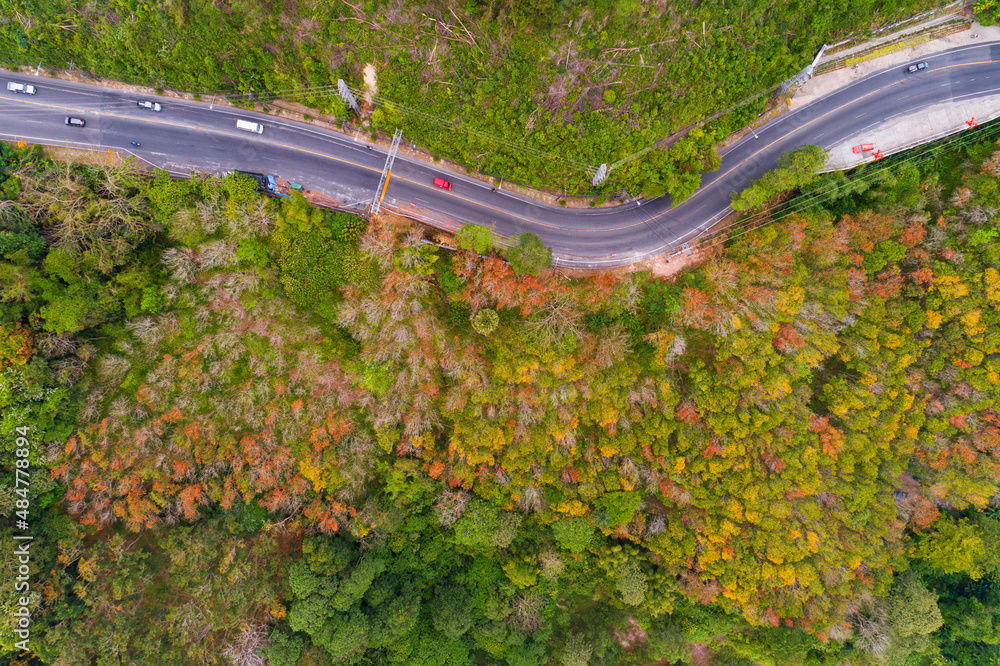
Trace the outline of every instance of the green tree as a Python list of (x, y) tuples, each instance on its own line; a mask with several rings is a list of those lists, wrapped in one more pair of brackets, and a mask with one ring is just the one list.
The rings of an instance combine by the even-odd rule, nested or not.
[[(249, 205), (259, 197), (257, 181), (245, 174), (230, 172), (223, 177), (222, 182), (223, 189), (226, 194), (226, 202), (225, 211), (227, 219), (235, 219), (245, 215)], [(288, 205), (288, 208), (297, 212), (301, 211), (301, 203)], [(296, 222), (300, 221), (296, 217)], [(302, 198), (300, 194), (298, 198)]]
[(582, 634), (571, 634), (567, 639), (560, 658), (562, 666), (587, 666), (590, 662), (591, 655), (593, 651), (592, 647)]
[(647, 632), (647, 653), (649, 658), (658, 662), (666, 661), (667, 663), (686, 662), (690, 656), (691, 650), (683, 630), (680, 626), (671, 623), (665, 626), (653, 628)]
[(615, 573), (615, 585), (623, 601), (630, 606), (637, 606), (643, 602), (648, 588), (648, 578), (635, 559), (630, 559), (619, 567)]
[(466, 633), (472, 625), (473, 621), (470, 605), (470, 596), (467, 590), (461, 586), (450, 586), (441, 590), (433, 602), (431, 609), (434, 627), (449, 639), (457, 639)]
[(781, 156), (777, 166), (752, 184), (737, 196), (733, 195), (732, 205), (735, 210), (742, 211), (765, 204), (771, 197), (779, 193), (806, 185), (815, 178), (819, 169), (825, 164), (827, 157), (826, 151), (818, 146), (807, 145), (793, 151), (788, 151)]
[(487, 307), (476, 312), (471, 318), (471, 323), (475, 331), (481, 335), (488, 336), (494, 331), (499, 323), (499, 317), (496, 311)]
[(492, 251), (496, 247), (492, 232), (489, 228), (469, 223), (463, 226), (456, 234), (456, 239), (459, 249), (473, 251), (480, 255), (485, 255)]
[(594, 525), (584, 518), (562, 518), (553, 523), (551, 527), (556, 541), (564, 548), (573, 553), (581, 553), (587, 547), (594, 533)]
[(640, 495), (635, 492), (610, 492), (599, 498), (595, 503), (595, 511), (593, 519), (598, 526), (604, 528), (621, 525), (631, 521), (641, 501)]
[(265, 646), (256, 653), (267, 661), (270, 666), (295, 666), (299, 661), (303, 648), (304, 642), (302, 637), (288, 634), (282, 631), (275, 631), (269, 638)]
[(991, 26), (996, 24), (1000, 13), (1000, 2), (997, 0), (980, 0), (973, 5), (973, 7), (976, 17), (980, 24), (984, 26)]
[(515, 244), (504, 252), (506, 258), (516, 273), (537, 275), (538, 273), (551, 267), (552, 263), (552, 251), (545, 246), (537, 235), (525, 232), (509, 239)]
[(500, 528), (500, 511), (492, 505), (480, 499), (473, 499), (466, 508), (462, 516), (452, 526), (456, 543), (472, 548), (485, 548), (491, 545), (491, 540)]
[(927, 654), (935, 644), (929, 636), (943, 624), (943, 618), (937, 603), (937, 595), (930, 591), (915, 572), (911, 571), (899, 576), (889, 598), (888, 607), (890, 643), (884, 657), (885, 663), (895, 666), (902, 666), (912, 653)]
[(946, 514), (935, 523), (933, 531), (921, 533), (915, 538), (915, 555), (945, 573), (965, 573), (974, 580), (978, 579), (986, 573), (984, 565), (989, 559), (988, 552), (977, 525), (965, 518), (955, 519)]

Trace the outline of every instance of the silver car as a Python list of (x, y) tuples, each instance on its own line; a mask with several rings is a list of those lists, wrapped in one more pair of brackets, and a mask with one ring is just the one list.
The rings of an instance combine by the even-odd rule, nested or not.
[(159, 103), (150, 101), (137, 101), (137, 107), (158, 112), (162, 111), (162, 107)]

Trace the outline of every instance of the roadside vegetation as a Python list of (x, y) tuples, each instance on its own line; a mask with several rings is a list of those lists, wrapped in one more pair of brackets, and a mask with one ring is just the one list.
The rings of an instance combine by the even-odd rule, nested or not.
[(783, 154), (775, 167), (738, 194), (732, 193), (731, 207), (735, 210), (741, 212), (764, 206), (777, 195), (797, 190), (816, 181), (818, 172), (826, 165), (827, 151), (817, 146), (807, 145), (793, 151), (788, 151)]
[[(548, 270), (548, 251), (527, 234), (499, 256), (489, 230), (469, 226), (459, 236), (457, 254), (423, 242), (422, 230), (312, 209), (299, 197), (279, 202), (261, 198), (243, 177), (181, 181), (142, 177), (128, 167), (53, 163), (35, 150), (0, 149), (0, 401), (2, 537), (11, 539), (20, 499), (13, 491), (15, 427), (30, 427), (33, 657), (17, 656), (11, 612), (4, 612), (0, 650), (13, 663), (299, 664), (683, 664), (707, 650), (718, 663), (899, 665), (921, 659), (977, 665), (1000, 661), (998, 486), (1000, 375), (1000, 144), (979, 143), (851, 188), (842, 173), (820, 177), (841, 190), (730, 242), (703, 265), (666, 282), (644, 273), (568, 278)], [(15, 607), (14, 568), (0, 568), (0, 606)]]
[(973, 6), (976, 18), (979, 23), (985, 26), (990, 26), (995, 25), (1000, 17), (1000, 3), (995, 0), (978, 0)]
[(859, 0), (849, 3), (808, 1), (776, 6), (766, 1), (658, 3), (562, 0), (473, 0), (426, 4), (410, 0), (307, 3), (292, 1), (161, 3), (0, 0), (0, 62), (78, 68), (110, 79), (208, 94), (234, 92), (266, 105), (276, 96), (303, 103), (342, 120), (348, 115), (334, 88), (339, 77), (360, 90), (366, 63), (374, 66), (378, 90), (374, 107), (363, 101), (366, 126), (389, 133), (401, 127), (406, 140), (496, 178), (570, 194), (591, 191), (589, 174), (579, 169), (617, 162), (723, 110), (742, 104), (740, 110), (615, 170), (596, 194), (606, 197), (628, 192), (656, 196), (667, 192), (679, 203), (697, 189), (701, 172), (717, 168), (716, 145), (734, 131), (748, 125), (765, 107), (767, 92), (810, 62), (820, 46), (930, 8), (927, 0)]

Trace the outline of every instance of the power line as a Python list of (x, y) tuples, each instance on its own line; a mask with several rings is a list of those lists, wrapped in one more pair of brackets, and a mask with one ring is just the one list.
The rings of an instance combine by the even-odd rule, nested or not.
[[(391, 111), (398, 111), (452, 131), (457, 130), (486, 142), (500, 145), (516, 153), (529, 154), (540, 159), (557, 162), (573, 169), (592, 175), (597, 172), (598, 167), (554, 153), (537, 149), (527, 145), (513, 142), (473, 129), (458, 126), (454, 120), (435, 115), (397, 102), (378, 95), (371, 95), (373, 103)], [(307, 97), (313, 98), (337, 96), (341, 94), (335, 85), (318, 87), (272, 91), (264, 93), (253, 93), (257, 100), (261, 101), (266, 99), (273, 100), (280, 96), (296, 98)], [(366, 96), (366, 91), (348, 86), (349, 91), (358, 96)], [(247, 93), (237, 93), (226, 97), (247, 97)]]
[[(771, 207), (721, 229), (717, 233), (735, 230), (739, 233), (729, 233), (724, 237), (700, 248), (710, 249), (746, 234), (783, 220), (790, 216), (809, 209), (816, 203), (821, 203), (837, 197), (831, 195), (839, 189), (834, 182), (826, 191), (821, 190), (808, 194), (801, 194), (786, 202)], [(956, 150), (968, 145), (1000, 134), (1000, 123), (964, 132), (953, 144), (942, 146), (932, 146), (914, 156), (899, 159), (874, 172), (866, 173), (859, 179), (863, 182), (873, 180), (888, 170), (910, 163), (916, 166), (936, 158), (941, 149)], [(769, 219), (762, 219), (770, 212), (779, 208), (787, 209), (781, 214)]]
[[(503, 146), (513, 151), (530, 154), (541, 159), (552, 160), (593, 176), (599, 167), (555, 153), (541, 150), (523, 144), (510, 141), (473, 129), (458, 126), (455, 120), (436, 115), (401, 103), (376, 94), (371, 96), (372, 102), (389, 110), (397, 110), (452, 131), (457, 130), (485, 141)], [(319, 86), (315, 87), (293, 88), (252, 94), (259, 100), (267, 98), (272, 100), (280, 96), (297, 97), (325, 97), (335, 95), (332, 91), (337, 86)], [(696, 122), (689, 129), (700, 127), (777, 90), (780, 86), (773, 86), (753, 93), (724, 109)], [(659, 140), (607, 166), (607, 173), (648, 153), (658, 147)], [(360, 88), (348, 86), (349, 90), (357, 96), (367, 97), (367, 92)], [(234, 93), (230, 96), (246, 97), (248, 93)], [(211, 91), (199, 94), (218, 94)]]
[[(826, 196), (838, 190), (836, 183), (831, 183), (827, 190), (819, 189), (807, 194), (801, 194), (788, 201), (779, 203), (754, 213), (751, 217), (742, 219), (720, 230), (724, 231), (735, 227), (752, 225), (772, 211), (785, 208), (791, 208), (791, 210), (775, 221), (809, 208), (813, 201), (821, 198), (825, 201), (832, 197)], [(921, 164), (934, 157), (933, 152), (942, 150), (947, 146), (929, 146), (923, 152), (915, 153), (908, 157), (901, 157), (907, 153), (902, 153), (886, 158), (887, 162), (876, 171), (868, 171), (850, 182), (863, 182), (873, 180), (881, 176), (885, 172), (908, 162), (915, 164)], [(969, 143), (981, 140), (985, 135), (996, 133), (995, 127), (1000, 129), (1000, 125), (990, 125), (981, 127), (970, 133), (966, 131), (962, 133), (961, 138), (953, 138), (949, 140), (954, 144), (947, 147), (951, 149), (959, 148)]]
[[(862, 178), (857, 179), (863, 182), (873, 180), (885, 172), (909, 163), (915, 166), (923, 164), (937, 156), (935, 151), (941, 152), (945, 149), (954, 150), (961, 148), (971, 143), (977, 142), (994, 135), (1000, 132), (1000, 124), (985, 127), (979, 132), (963, 133), (961, 138), (953, 139), (955, 145), (943, 146), (931, 146), (911, 156), (904, 157), (905, 152), (886, 158), (889, 162), (877, 171), (864, 174)], [(801, 194), (786, 202), (770, 208), (772, 210), (779, 208), (783, 205), (796, 206), (802, 201), (800, 205), (784, 215), (781, 219), (788, 216), (809, 208), (815, 199), (829, 200), (834, 197), (825, 196), (835, 192), (835, 183), (826, 191), (818, 190), (809, 194)]]
[(648, 228), (665, 244), (669, 245), (670, 243), (660, 232), (657, 225), (652, 223), (653, 217), (643, 211), (640, 204), (635, 207), (633, 211), (640, 220)]

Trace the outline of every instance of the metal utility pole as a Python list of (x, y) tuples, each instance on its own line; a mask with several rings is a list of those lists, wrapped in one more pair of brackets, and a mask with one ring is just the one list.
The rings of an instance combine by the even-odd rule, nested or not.
[(340, 95), (345, 103), (346, 103), (359, 115), (361, 114), (360, 109), (353, 95), (349, 89), (346, 83), (343, 79), (338, 79), (338, 88)]
[(809, 77), (811, 77), (814, 69), (823, 55), (827, 46), (826, 44), (823, 44), (820, 49), (816, 56), (811, 64), (808, 69), (809, 73)]
[(790, 79), (783, 83), (780, 87), (777, 94), (779, 94), (796, 84), (800, 85), (812, 77), (815, 67), (823, 55), (827, 47), (824, 43), (812, 62)]
[(402, 129), (396, 129), (393, 137), (393, 141), (389, 151), (383, 171), (369, 212), (373, 215), (380, 212), (380, 205), (388, 186), (391, 175), (391, 170), (402, 136)]
[(596, 187), (606, 178), (608, 169), (606, 164), (601, 164), (594, 176), (592, 180), (592, 185)]

